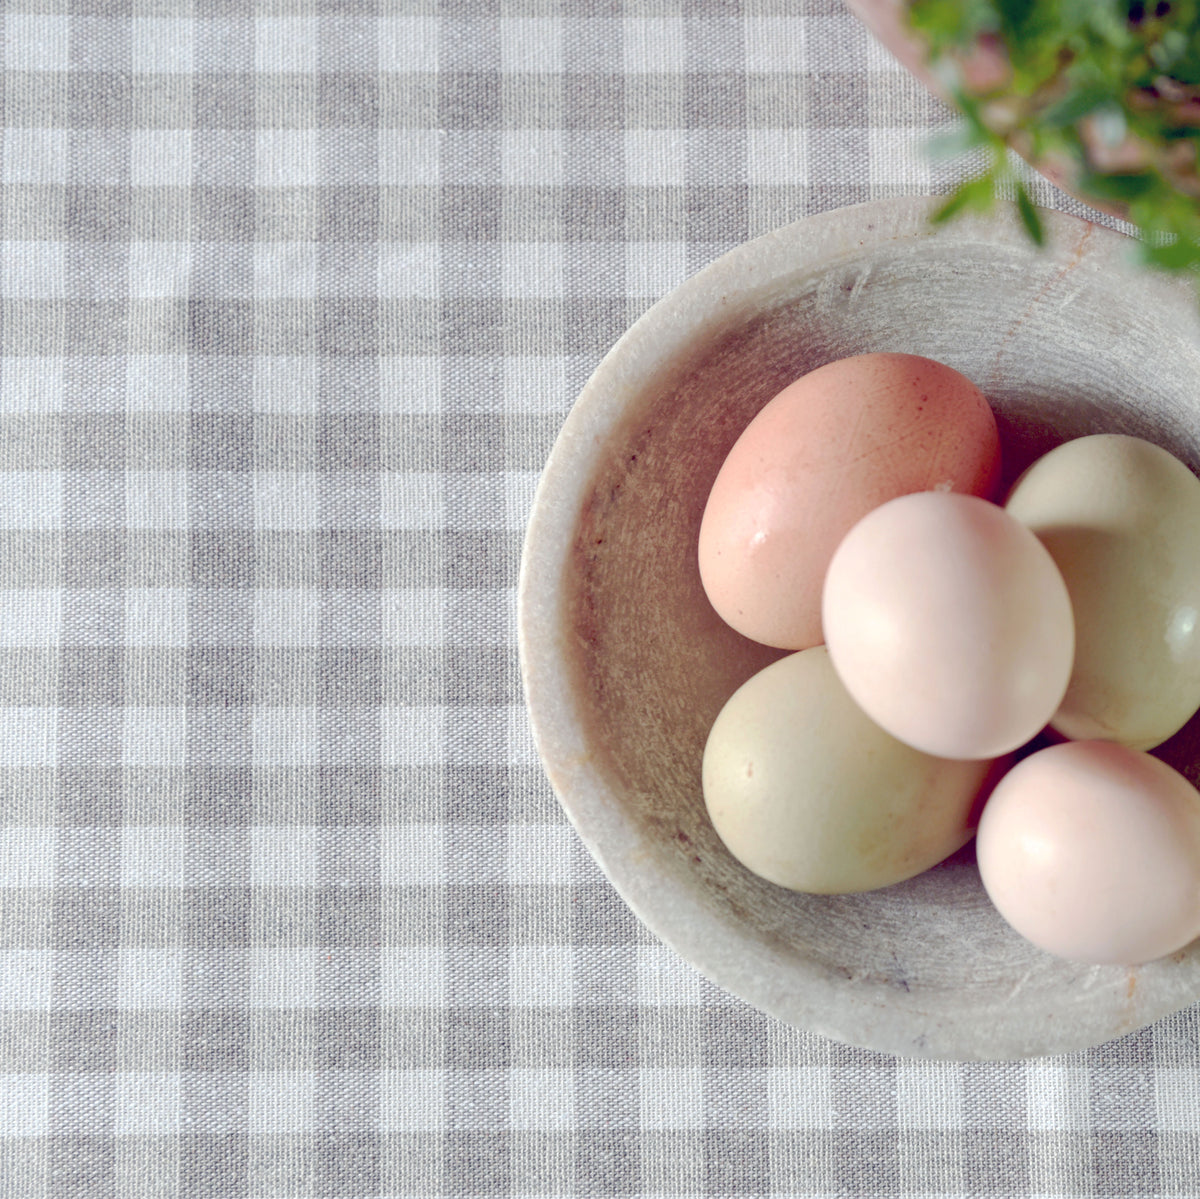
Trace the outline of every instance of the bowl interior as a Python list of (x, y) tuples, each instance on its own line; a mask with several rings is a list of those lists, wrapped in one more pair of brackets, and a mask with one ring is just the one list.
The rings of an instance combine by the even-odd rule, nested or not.
[[(707, 819), (699, 781), (703, 746), (716, 712), (742, 681), (781, 654), (741, 638), (719, 620), (703, 594), (696, 564), (697, 533), (708, 492), (726, 453), (755, 413), (788, 382), (827, 361), (886, 349), (927, 355), (961, 370), (986, 392), (1000, 423), (1008, 482), (1036, 456), (1066, 439), (1098, 431), (1128, 432), (1161, 443), (1195, 468), (1200, 461), (1200, 347), (1188, 293), (1124, 273), (1120, 237), (1049, 213), (1054, 249), (1041, 255), (1026, 245), (1009, 216), (930, 235), (923, 201), (868, 205), (816, 219), (736, 251), (652, 310), (614, 350), (588, 386), (548, 466), (525, 552), (521, 624), (527, 688), (539, 746), (564, 805), (608, 875), (651, 927), (721, 984), (780, 1017), (859, 1045), (924, 1056), (1009, 1057), (1079, 1047), (1128, 1031), (1200, 994), (1200, 950), (1134, 970), (1078, 966), (1044, 955), (1008, 930), (983, 893), (971, 847), (911, 881), (868, 894), (831, 897), (791, 893), (755, 877), (727, 853)], [(1200, 721), (1193, 721), (1161, 754), (1196, 781), (1200, 768)], [(527, 603), (532, 581), (554, 576), (554, 604)]]

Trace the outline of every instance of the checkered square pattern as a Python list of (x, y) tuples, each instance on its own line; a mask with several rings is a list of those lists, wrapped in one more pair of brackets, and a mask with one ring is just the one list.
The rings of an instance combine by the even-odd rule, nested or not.
[[(713, 987), (637, 925), (566, 825), (536, 760), (521, 700), (514, 628), (519, 543), (539, 472), (570, 403), (606, 349), (648, 305), (729, 247), (804, 215), (881, 196), (946, 192), (965, 168), (927, 162), (919, 146), (951, 119), (831, 0), (263, 0), (12, 0), (0, 14), (0, 1196), (4, 1199), (396, 1199), (561, 1196), (1200, 1196), (1200, 1007), (1088, 1054), (1019, 1064), (927, 1064), (857, 1051), (775, 1023)], [(1038, 181), (1040, 203), (1082, 211)]]

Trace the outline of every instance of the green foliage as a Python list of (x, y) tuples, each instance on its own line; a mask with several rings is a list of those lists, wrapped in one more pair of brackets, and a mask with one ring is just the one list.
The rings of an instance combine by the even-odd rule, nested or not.
[[(1200, 184), (1195, 155), (1200, 146), (1200, 0), (910, 0), (910, 24), (930, 46), (931, 58), (965, 117), (954, 139), (942, 139), (942, 151), (986, 151), (987, 167), (981, 176), (962, 185), (939, 212), (938, 219), (988, 207), (997, 190), (1015, 190), (1021, 218), (1039, 244), (1043, 234), (1031, 198), (1011, 168), (1010, 145), (1033, 159), (1068, 164), (1077, 193), (1103, 206), (1121, 206), (1141, 232), (1144, 261), (1163, 270), (1197, 272), (1200, 267)], [(980, 44), (1000, 53), (996, 61), (1007, 64), (999, 80), (982, 88), (963, 64)]]

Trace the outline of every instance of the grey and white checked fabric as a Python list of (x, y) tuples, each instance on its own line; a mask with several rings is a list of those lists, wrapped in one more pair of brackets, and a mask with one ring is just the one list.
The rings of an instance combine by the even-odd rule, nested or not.
[[(0, 1192), (4, 1199), (350, 1199), (801, 1196), (1200, 1196), (1200, 1006), (1092, 1053), (1015, 1065), (923, 1064), (857, 1051), (775, 1023), (707, 984), (640, 928), (575, 841), (538, 766), (521, 707), (513, 618), (518, 545), (536, 477), (573, 396), (609, 345), (652, 301), (728, 247), (806, 214), (881, 196), (947, 191), (963, 167), (930, 167), (915, 147), (950, 118), (831, 0), (9, 0), (3, 5), (0, 110)], [(1038, 182), (1041, 203), (1077, 207)]]

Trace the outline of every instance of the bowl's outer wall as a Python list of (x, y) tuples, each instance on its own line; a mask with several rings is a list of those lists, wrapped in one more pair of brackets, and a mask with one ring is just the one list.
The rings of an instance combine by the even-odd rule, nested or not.
[[(1042, 955), (1005, 927), (982, 891), (970, 848), (908, 883), (863, 895), (824, 897), (790, 893), (750, 875), (725, 851), (705, 815), (699, 780), (703, 745), (713, 718), (733, 689), (780, 653), (741, 639), (715, 616), (700, 587), (695, 546), (704, 502), (724, 456), (750, 418), (785, 384), (822, 363), (854, 353), (888, 350), (925, 354), (959, 369), (982, 388), (998, 413), (1008, 483), (1036, 456), (1067, 438), (1105, 429), (1149, 437), (1195, 466), (1200, 460), (1200, 339), (1190, 291), (1125, 269), (1126, 239), (1060, 214), (1045, 213), (1052, 249), (1041, 255), (1028, 245), (1013, 214), (930, 233), (931, 200), (878, 202), (813, 218), (738, 248), (659, 303), (611, 350), (574, 407), (544, 473), (526, 541), (520, 589), (522, 671), (539, 749), (563, 806), (609, 878), (648, 925), (717, 983), (780, 1018), (860, 1046), (927, 1058), (1008, 1058), (1080, 1048), (1125, 1033), (1200, 996), (1200, 947), (1135, 970), (1079, 966)], [(1200, 778), (1200, 721), (1193, 721), (1161, 754), (1196, 781)]]

